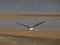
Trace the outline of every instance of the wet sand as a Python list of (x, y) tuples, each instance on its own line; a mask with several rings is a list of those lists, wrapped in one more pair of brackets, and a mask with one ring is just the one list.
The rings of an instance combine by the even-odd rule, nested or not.
[(20, 36), (8, 35), (3, 34), (2, 36), (0, 33), (0, 45), (60, 45), (60, 39), (55, 39), (45, 38), (43, 37), (44, 38), (36, 37), (32, 37), (24, 36)]
[[(32, 31), (29, 33), (25, 30), (19, 30), (21, 29), (17, 30), (11, 29), (6, 29), (2, 28), (1, 30), (0, 28), (0, 45), (60, 45), (60, 30), (59, 32), (60, 29), (55, 30), (51, 31), (53, 30), (50, 31), (45, 29), (43, 30), (38, 31), (40, 30), (36, 31)], [(29, 18), (38, 18), (40, 16), (19, 16), (19, 13), (17, 17), (17, 14), (0, 14), (0, 21), (1, 19), (3, 20), (7, 19), (5, 20), (10, 19), (17, 19), (24, 18), (22, 19)], [(55, 14), (55, 18), (60, 18), (60, 16), (56, 16)], [(41, 17), (43, 17), (42, 15)], [(57, 32), (57, 30), (58, 30), (58, 31)]]
[(19, 30), (21, 29), (17, 30), (7, 29), (0, 29), (0, 34), (5, 34), (12, 35), (21, 36), (25, 36), (36, 37), (40, 37), (49, 38), (56, 39), (60, 39), (60, 31), (58, 30), (59, 31), (56, 30), (51, 31), (53, 30), (50, 31), (48, 30), (43, 29), (45, 30), (38, 30), (34, 31), (34, 30), (30, 32), (29, 32), (26, 30)]
[(5, 13), (1, 13), (0, 15), (0, 19), (4, 19), (2, 20), (7, 19), (20, 19), (31, 18), (29, 19), (34, 18), (43, 17), (41, 18), (46, 17), (51, 17), (60, 18), (60, 14), (19, 14), (11, 13), (13, 14), (9, 13), (5, 14), (7, 13), (3, 14)]

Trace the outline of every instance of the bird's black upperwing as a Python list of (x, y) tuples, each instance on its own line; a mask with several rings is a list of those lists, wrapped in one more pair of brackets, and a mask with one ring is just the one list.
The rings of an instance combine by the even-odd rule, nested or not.
[(21, 23), (18, 22), (16, 23), (25, 27), (30, 28), (30, 27)]
[(32, 26), (33, 27), (35, 27), (46, 22), (47, 21), (42, 21), (44, 22), (41, 22)]

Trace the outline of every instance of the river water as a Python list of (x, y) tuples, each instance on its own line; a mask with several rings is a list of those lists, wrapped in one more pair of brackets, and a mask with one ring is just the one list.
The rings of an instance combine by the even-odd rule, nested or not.
[(56, 17), (58, 18), (54, 17), (45, 17), (41, 18), (43, 17), (40, 17), (36, 18), (26, 18), (22, 19), (24, 18), (16, 19), (10, 19), (4, 20), (0, 19), (0, 28), (4, 28), (13, 29), (25, 29), (27, 28), (23, 26), (16, 23), (18, 22), (31, 27), (36, 24), (41, 22), (46, 21), (46, 22), (42, 24), (35, 27), (36, 30), (45, 29), (51, 30), (49, 29), (56, 30), (60, 30), (60, 18)]
[(35, 13), (33, 14), (37, 13), (42, 14), (46, 14), (49, 13), (47, 14), (54, 13), (59, 13), (60, 15), (60, 0), (0, 0), (0, 12), (3, 13), (1, 12), (6, 13)]

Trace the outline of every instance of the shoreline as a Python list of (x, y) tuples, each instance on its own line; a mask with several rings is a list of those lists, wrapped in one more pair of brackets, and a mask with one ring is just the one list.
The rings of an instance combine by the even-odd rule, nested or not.
[(60, 39), (60, 31), (51, 31), (45, 30), (35, 31), (31, 31), (30, 33), (25, 30), (16, 30), (4, 29), (0, 29), (0, 34), (12, 35), (19, 36), (25, 36), (36, 37), (47, 38), (56, 39)]

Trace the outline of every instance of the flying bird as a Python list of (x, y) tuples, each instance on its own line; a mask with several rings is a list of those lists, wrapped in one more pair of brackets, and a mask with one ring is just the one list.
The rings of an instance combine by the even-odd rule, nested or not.
[(34, 28), (41, 24), (45, 23), (47, 21), (43, 21), (41, 22), (36, 24), (31, 27), (18, 22), (16, 23), (23, 26), (27, 28), (28, 28), (28, 32), (32, 31)]

